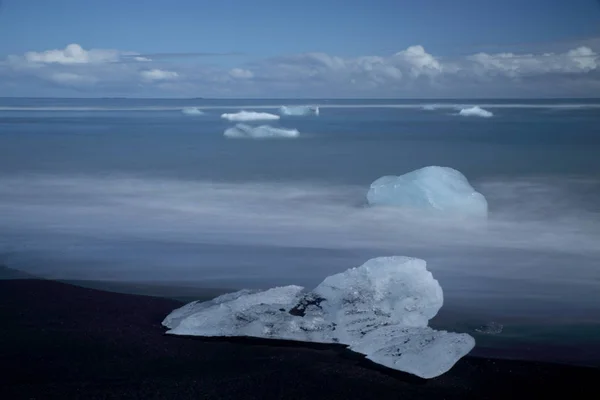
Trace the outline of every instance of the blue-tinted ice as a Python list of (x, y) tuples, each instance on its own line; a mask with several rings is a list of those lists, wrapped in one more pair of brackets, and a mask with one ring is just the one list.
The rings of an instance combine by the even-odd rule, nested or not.
[(300, 116), (315, 115), (319, 115), (319, 106), (281, 106), (278, 112), (282, 115), (289, 116)]
[(376, 206), (391, 206), (420, 211), (434, 211), (441, 215), (448, 217), (457, 216), (465, 216), (486, 219), (488, 212), (488, 204), (484, 196), (473, 188), (463, 174), (456, 170), (448, 167), (429, 166), (398, 176), (383, 176), (372, 183), (367, 194), (368, 204)]
[(425, 260), (397, 256), (375, 258), (356, 268), (328, 277), (312, 291), (307, 292), (300, 286), (278, 287), (263, 291), (244, 290), (224, 295), (208, 302), (194, 302), (174, 311), (165, 318), (163, 325), (169, 328), (168, 334), (204, 336), (244, 336), (313, 342), (347, 344), (351, 350), (364, 354), (376, 363), (425, 378), (430, 378), (443, 374), (475, 346), (474, 339), (469, 335), (434, 330), (428, 327), (428, 321), (435, 316), (443, 304), (443, 291), (426, 267)]
[(194, 116), (198, 116), (206, 114), (202, 111), (202, 110), (196, 107), (187, 107), (182, 109), (182, 113), (186, 115)]

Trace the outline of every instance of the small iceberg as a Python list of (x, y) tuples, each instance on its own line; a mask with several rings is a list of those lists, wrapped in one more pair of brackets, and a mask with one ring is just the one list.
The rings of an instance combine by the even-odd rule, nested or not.
[(467, 108), (463, 108), (459, 111), (458, 115), (462, 116), (469, 117), (473, 116), (478, 117), (488, 118), (493, 116), (493, 113), (487, 110), (483, 109), (478, 106), (474, 106), (474, 107)]
[(319, 106), (282, 106), (279, 110), (279, 114), (287, 116), (301, 116), (314, 115), (319, 116)]
[(182, 109), (182, 113), (186, 115), (194, 116), (198, 116), (206, 114), (203, 111), (198, 108), (194, 107), (187, 107)]
[(274, 128), (268, 125), (254, 126), (243, 124), (237, 124), (237, 125), (224, 131), (224, 136), (230, 138), (252, 138), (256, 139), (279, 138), (295, 138), (299, 136), (299, 131), (295, 129)]
[(377, 206), (389, 206), (406, 208), (424, 211), (431, 211), (448, 216), (465, 216), (486, 219), (488, 214), (488, 204), (486, 198), (472, 187), (466, 177), (458, 171), (449, 167), (429, 166), (398, 176), (383, 176), (372, 183), (367, 194), (367, 200), (370, 205)]
[(221, 115), (221, 118), (236, 122), (244, 122), (266, 120), (276, 120), (280, 119), (280, 116), (273, 114), (262, 112), (245, 111), (241, 111), (236, 113), (225, 113)]
[(423, 378), (433, 378), (446, 372), (462, 357), (469, 353), (475, 346), (475, 341), (471, 335), (434, 330), (428, 326), (428, 321), (435, 316), (443, 304), (443, 289), (427, 269), (424, 259), (395, 256), (371, 259), (359, 267), (328, 277), (311, 292), (299, 286), (283, 286), (262, 291), (244, 290), (227, 294), (206, 302), (193, 302), (171, 312), (162, 323), (169, 329), (167, 334), (212, 337), (226, 337), (239, 336), (311, 342), (344, 344), (354, 351), (365, 355), (369, 360), (387, 367), (416, 375)]

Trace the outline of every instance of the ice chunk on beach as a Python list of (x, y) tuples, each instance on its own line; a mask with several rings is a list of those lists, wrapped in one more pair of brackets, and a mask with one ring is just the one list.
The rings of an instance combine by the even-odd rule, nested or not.
[(257, 290), (244, 289), (239, 291), (231, 293), (227, 293), (217, 297), (209, 301), (202, 302), (196, 301), (189, 303), (182, 307), (171, 312), (163, 321), (163, 325), (168, 326), (178, 326), (180, 323), (191, 315), (205, 309), (235, 300), (243, 296), (251, 295), (260, 291)]
[(372, 183), (367, 194), (368, 204), (376, 206), (392, 206), (425, 211), (432, 210), (447, 216), (461, 216), (481, 218), (486, 218), (488, 213), (488, 204), (484, 196), (473, 188), (463, 174), (456, 170), (448, 167), (429, 166), (398, 176), (383, 176)]
[(229, 128), (224, 131), (224, 136), (231, 138), (252, 138), (256, 139), (279, 138), (294, 138), (299, 136), (299, 131), (295, 129), (291, 129), (277, 128), (266, 125), (256, 126), (252, 126), (244, 124), (237, 124), (235, 127)]
[[(366, 314), (375, 307), (383, 314), (388, 315), (391, 320), (406, 327), (420, 327), (427, 326), (428, 321), (435, 316), (443, 304), (443, 295), (442, 288), (427, 269), (424, 260), (405, 257), (380, 257), (368, 261), (359, 267), (328, 277), (314, 289), (314, 293), (323, 298), (328, 299), (324, 308), (342, 328), (350, 341), (355, 340), (365, 330), (364, 323), (356, 323), (355, 320), (364, 320)], [(376, 319), (372, 314), (368, 317)]]
[(281, 117), (278, 115), (262, 112), (245, 111), (241, 111), (236, 113), (225, 113), (221, 115), (221, 118), (236, 122), (244, 122), (266, 120), (277, 120)]
[(457, 113), (461, 116), (465, 116), (468, 117), (472, 116), (488, 118), (493, 116), (493, 113), (487, 110), (483, 109), (478, 106), (472, 106), (474, 107), (467, 108), (463, 108)]
[[(285, 322), (278, 315), (282, 313), (280, 309), (295, 303), (304, 288), (297, 286), (285, 286), (257, 292), (245, 291), (236, 292), (226, 297), (221, 296), (210, 302), (188, 305), (186, 309), (174, 310), (175, 315), (169, 315), (170, 323), (177, 327), (168, 333), (184, 335), (207, 336), (211, 337), (220, 336), (237, 336), (272, 337), (280, 331), (286, 332)], [(278, 329), (273, 329), (276, 324), (283, 325)], [(166, 320), (162, 323), (168, 326)]]
[(194, 107), (187, 107), (182, 109), (182, 113), (186, 115), (196, 116), (199, 115), (204, 115), (204, 112), (198, 108)]
[(315, 115), (319, 115), (319, 106), (282, 106), (279, 110), (280, 115), (293, 116), (300, 116)]
[(263, 291), (245, 290), (221, 296), (209, 302), (193, 302), (175, 310), (164, 319), (163, 323), (172, 335), (215, 336), (242, 336), (324, 343), (342, 343), (376, 363), (425, 378), (431, 378), (445, 373), (462, 357), (471, 351), (476, 342), (470, 335), (432, 330), (427, 323), (443, 305), (443, 289), (427, 269), (424, 260), (397, 256), (375, 258), (356, 268), (328, 277), (312, 291), (305, 291), (299, 286), (278, 287)]

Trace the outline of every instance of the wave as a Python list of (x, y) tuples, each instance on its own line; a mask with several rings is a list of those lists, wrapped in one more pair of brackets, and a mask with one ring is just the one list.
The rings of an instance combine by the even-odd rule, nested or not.
[(264, 183), (223, 183), (123, 176), (70, 176), (25, 174), (0, 177), (0, 263), (37, 275), (54, 279), (183, 282), (211, 287), (272, 287), (293, 283), (313, 287), (326, 275), (332, 275), (379, 255), (401, 254), (426, 259), (430, 270), (442, 284), (452, 306), (485, 309), (484, 321), (504, 321), (521, 316), (558, 323), (600, 314), (600, 247), (600, 202), (588, 198), (591, 190), (600, 184), (598, 179), (584, 180), (560, 178), (474, 181), (473, 186), (489, 200), (490, 214), (485, 226), (475, 226), (437, 218), (424, 218), (401, 209), (364, 207), (367, 186), (361, 185), (326, 185), (313, 182)]
[(282, 106), (279, 110), (280, 114), (288, 116), (294, 116), (319, 115), (319, 106)]
[[(325, 276), (336, 274), (378, 255), (404, 254), (427, 260), (427, 267), (444, 288), (445, 305), (435, 325), (458, 310), (474, 328), (484, 322), (498, 321), (515, 332), (511, 320), (532, 323), (571, 324), (595, 322), (600, 314), (600, 203), (597, 190), (600, 179), (558, 176), (484, 179), (470, 183), (489, 200), (490, 213), (485, 230), (439, 220), (424, 220), (398, 209), (362, 207), (369, 185), (326, 184), (315, 182), (254, 182), (232, 183), (115, 175), (0, 174), (0, 263), (43, 277), (71, 280), (146, 281), (168, 285), (219, 288), (263, 288), (293, 284), (314, 288)], [(457, 330), (453, 322), (443, 329)]]
[(261, 112), (245, 111), (241, 111), (236, 113), (226, 113), (221, 115), (221, 118), (226, 119), (230, 121), (241, 122), (257, 121), (264, 120), (276, 120), (280, 119), (280, 116), (273, 114)]
[[(8, 234), (4, 239), (19, 245), (19, 235), (9, 234), (18, 231), (40, 234), (45, 232), (49, 243), (62, 234), (116, 241), (129, 237), (150, 241), (217, 242), (287, 247), (301, 247), (339, 249), (371, 249), (380, 254), (402, 247), (420, 253), (444, 249), (495, 250), (547, 252), (575, 255), (600, 255), (600, 211), (585, 208), (571, 199), (571, 192), (586, 192), (599, 181), (581, 182), (570, 180), (559, 184), (550, 180), (490, 181), (474, 183), (475, 188), (489, 199), (490, 213), (485, 231), (439, 219), (426, 219), (400, 209), (357, 207), (365, 198), (368, 187), (339, 185), (255, 183), (238, 184), (117, 177), (72, 177), (33, 175), (0, 177), (0, 234)], [(494, 268), (486, 271), (482, 266), (481, 273), (503, 275), (503, 269)], [(570, 274), (576, 273), (578, 267), (572, 264)], [(44, 247), (45, 240), (33, 245)], [(525, 269), (519, 276), (529, 275)]]
[(468, 117), (476, 117), (489, 118), (493, 116), (493, 113), (478, 106), (475, 106), (467, 108), (463, 108), (459, 111), (458, 115)]
[(244, 124), (237, 124), (235, 127), (229, 128), (224, 131), (224, 136), (231, 138), (251, 138), (256, 139), (279, 138), (295, 138), (299, 136), (299, 131), (295, 129), (291, 129), (277, 128), (266, 125), (256, 126), (251, 126)]

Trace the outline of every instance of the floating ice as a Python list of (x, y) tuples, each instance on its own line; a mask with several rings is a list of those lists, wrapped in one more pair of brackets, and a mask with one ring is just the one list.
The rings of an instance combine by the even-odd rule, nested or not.
[(432, 111), (437, 110), (438, 106), (431, 104), (427, 104), (422, 107), (422, 109), (428, 111)]
[(282, 106), (279, 110), (280, 114), (288, 116), (298, 116), (315, 115), (319, 115), (319, 106)]
[(230, 121), (241, 122), (253, 121), (266, 120), (276, 120), (280, 119), (280, 116), (273, 114), (262, 112), (245, 111), (241, 111), (236, 113), (225, 113), (221, 115), (221, 118), (226, 119)]
[(431, 378), (445, 373), (462, 357), (472, 350), (476, 341), (469, 335), (434, 330), (428, 327), (428, 321), (435, 316), (443, 304), (443, 291), (426, 267), (425, 260), (396, 256), (375, 258), (356, 268), (328, 277), (312, 291), (306, 292), (299, 286), (276, 287), (265, 291), (245, 290), (224, 295), (208, 302), (194, 302), (175, 310), (164, 319), (163, 325), (169, 328), (168, 334), (203, 336), (244, 336), (313, 342), (346, 344), (352, 350), (366, 355), (368, 359), (380, 364), (425, 378)]
[(194, 107), (187, 107), (183, 109), (182, 108), (182, 113), (186, 115), (204, 115), (204, 112), (198, 108)]
[(474, 107), (467, 108), (463, 108), (459, 111), (459, 115), (462, 116), (468, 116), (466, 117), (472, 116), (488, 118), (493, 116), (493, 113), (487, 110), (483, 109), (478, 106), (474, 106)]
[(393, 206), (424, 210), (436, 210), (448, 216), (465, 216), (483, 218), (487, 218), (488, 206), (485, 197), (471, 186), (465, 176), (458, 171), (448, 167), (428, 166), (400, 176), (383, 176), (372, 183), (367, 194), (368, 204), (373, 205)]
[(266, 125), (256, 126), (252, 126), (244, 124), (237, 124), (235, 127), (229, 128), (224, 131), (224, 136), (231, 138), (253, 138), (257, 139), (276, 138), (294, 138), (299, 136), (299, 131), (295, 129), (289, 129), (277, 128)]

